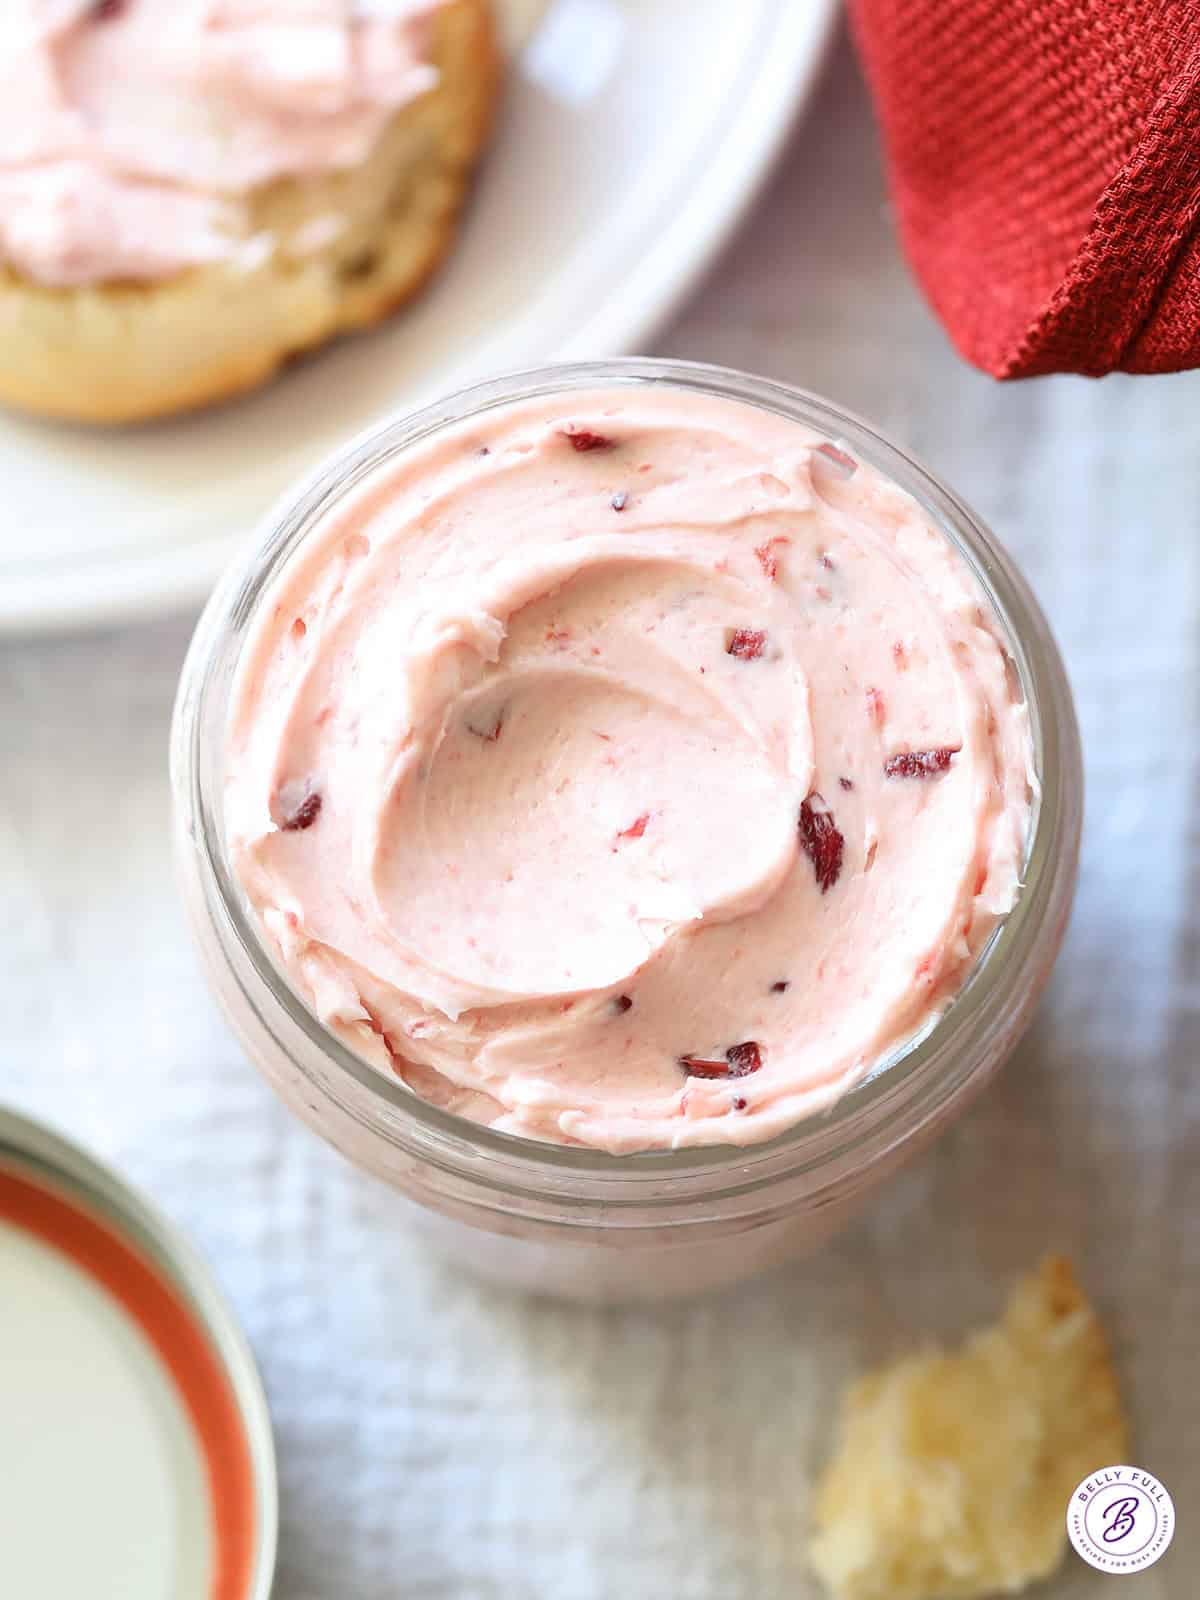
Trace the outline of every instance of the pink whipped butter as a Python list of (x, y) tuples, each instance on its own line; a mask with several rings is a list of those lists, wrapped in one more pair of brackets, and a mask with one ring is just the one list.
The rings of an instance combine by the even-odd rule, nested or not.
[(1027, 710), (980, 587), (963, 559), (905, 492), (788, 419), (742, 404), (659, 386), (559, 395), (495, 410), (410, 448), (324, 518), (270, 589), (241, 661), (228, 734), (226, 825), (232, 866), (296, 990), (355, 1051), (433, 1103), (510, 1133), (622, 1152), (762, 1140), (829, 1105), (942, 1011), (1018, 890), (1034, 782)]
[[(75, 286), (116, 279), (155, 279), (236, 255), (247, 247), (248, 215), (240, 196), (273, 179), (323, 173), (363, 162), (394, 112), (436, 83), (436, 72), (427, 61), (428, 22), (436, 0), (166, 0), (5, 0), (0, 12), (0, 260), (46, 285)], [(338, 218), (329, 217), (324, 235), (337, 231)]]

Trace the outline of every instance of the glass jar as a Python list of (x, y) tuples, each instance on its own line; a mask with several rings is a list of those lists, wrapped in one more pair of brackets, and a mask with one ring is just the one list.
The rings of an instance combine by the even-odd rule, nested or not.
[[(191, 926), (212, 985), (251, 1059), (295, 1113), (354, 1162), (397, 1190), (408, 1219), (448, 1254), (507, 1285), (579, 1299), (655, 1298), (707, 1292), (810, 1249), (846, 1223), (885, 1176), (929, 1142), (990, 1079), (1025, 1030), (1063, 938), (1077, 872), (1083, 792), (1078, 732), (1064, 668), (1042, 612), (1010, 559), (967, 507), (931, 474), (859, 420), (818, 398), (760, 379), (713, 367), (663, 361), (623, 360), (551, 367), (483, 383), (377, 430), (322, 467), (278, 509), (214, 593), (198, 627), (183, 671), (171, 739), (178, 866)], [(321, 1024), (284, 978), (230, 870), (224, 837), (223, 762), (229, 695), (240, 650), (265, 591), (314, 525), (365, 477), (432, 432), (518, 399), (588, 388), (665, 384), (750, 403), (798, 421), (879, 470), (914, 496), (968, 562), (995, 611), (996, 625), (1028, 701), (1037, 777), (1022, 889), (952, 1004), (930, 1028), (888, 1058), (829, 1111), (762, 1145), (616, 1155), (497, 1133), (434, 1107), (351, 1052)]]

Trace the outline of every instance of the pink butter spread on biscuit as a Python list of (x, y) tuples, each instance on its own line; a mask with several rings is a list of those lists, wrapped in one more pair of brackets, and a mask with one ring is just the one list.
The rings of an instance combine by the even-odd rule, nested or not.
[[(395, 111), (437, 83), (428, 58), (429, 20), (439, 0), (67, 0), (5, 0), (0, 12), (0, 260), (46, 286), (77, 286), (113, 280), (153, 280), (220, 260), (255, 259), (242, 195), (274, 179), (326, 173), (364, 161)], [(314, 219), (336, 234), (338, 218)]]
[(657, 386), (563, 394), (498, 408), (410, 447), (324, 516), (268, 590), (241, 659), (228, 730), (226, 816), (232, 866), (296, 990), (346, 1043), (430, 1101), (507, 1132), (619, 1152), (766, 1139), (831, 1103), (943, 1008), (1018, 890), (1034, 784), (1029, 724), (985, 597), (965, 560), (912, 499), (865, 464), (835, 462), (799, 424), (748, 405)]

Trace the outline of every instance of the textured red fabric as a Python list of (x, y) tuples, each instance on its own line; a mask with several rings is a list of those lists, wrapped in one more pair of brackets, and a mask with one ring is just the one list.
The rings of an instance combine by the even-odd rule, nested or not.
[(1200, 365), (1200, 0), (851, 0), (854, 27), (881, 119), (902, 240), (926, 294), (964, 356), (999, 379), (1071, 371), (1097, 376), (1114, 369), (1157, 373)]

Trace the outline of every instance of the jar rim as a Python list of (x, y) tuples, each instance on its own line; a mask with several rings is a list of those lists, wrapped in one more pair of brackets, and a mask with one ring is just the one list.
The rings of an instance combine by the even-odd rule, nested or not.
[[(1064, 781), (1079, 765), (1077, 728), (1065, 673), (1045, 617), (1019, 570), (982, 521), (927, 467), (851, 412), (807, 391), (715, 365), (645, 357), (541, 366), (491, 378), (360, 434), (320, 464), (273, 508), (215, 590), (197, 626), (180, 679), (171, 739), (172, 789), (200, 858), (207, 908), (237, 941), (264, 993), (344, 1077), (366, 1090), (379, 1118), (368, 1126), (453, 1171), (488, 1157), (504, 1162), (516, 1186), (544, 1187), (549, 1177), (643, 1190), (670, 1181), (672, 1198), (685, 1180), (706, 1187), (726, 1177), (725, 1193), (824, 1165), (853, 1150), (873, 1159), (908, 1138), (972, 1077), (973, 1061), (957, 1046), (1003, 1024), (1007, 974), (1061, 934), (1065, 911), (1055, 912), (1064, 871), (1072, 873), (1080, 812)], [(847, 448), (913, 497), (967, 563), (992, 611), (1003, 647), (1014, 664), (1028, 707), (1035, 779), (1020, 890), (942, 1012), (880, 1061), (830, 1107), (761, 1142), (617, 1154), (500, 1132), (433, 1105), (359, 1056), (322, 1023), (286, 980), (233, 876), (224, 846), (222, 787), (214, 775), (214, 747), (223, 746), (231, 682), (259, 601), (299, 545), (325, 514), (401, 452), (438, 431), (515, 402), (587, 388), (649, 386), (691, 390), (746, 403), (804, 424), (838, 447)], [(243, 996), (271, 1032), (261, 1001), (237, 975)], [(366, 1121), (357, 1104), (341, 1108)]]

